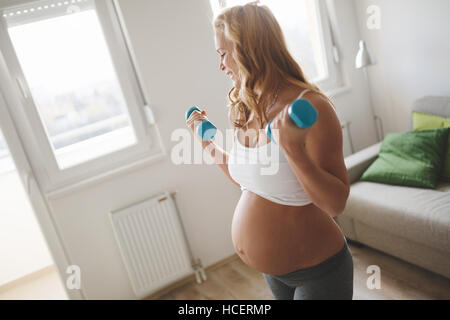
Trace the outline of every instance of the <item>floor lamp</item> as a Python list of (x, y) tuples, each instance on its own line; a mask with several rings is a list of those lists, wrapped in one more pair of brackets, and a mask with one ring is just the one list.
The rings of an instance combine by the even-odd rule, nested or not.
[(379, 121), (381, 127), (382, 137), (384, 136), (383, 128), (381, 118), (376, 115), (375, 110), (373, 104), (372, 96), (369, 83), (369, 79), (367, 69), (370, 66), (376, 64), (375, 60), (368, 50), (365, 43), (362, 39), (359, 43), (359, 49), (357, 55), (356, 54), (355, 67), (358, 69), (363, 69), (366, 81), (368, 88), (370, 104), (375, 124), (378, 142), (381, 141), (380, 135), (377, 123)]

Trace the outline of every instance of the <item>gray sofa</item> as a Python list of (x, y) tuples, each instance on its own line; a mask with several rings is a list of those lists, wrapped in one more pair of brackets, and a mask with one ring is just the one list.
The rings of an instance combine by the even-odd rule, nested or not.
[[(351, 185), (351, 189), (345, 211), (335, 219), (348, 239), (353, 240), (444, 276), (450, 279), (450, 183), (441, 182), (435, 190), (391, 185), (362, 181), (358, 181), (362, 174), (377, 157), (381, 146), (381, 142), (344, 158), (347, 168)], [(413, 105), (410, 111), (415, 110), (440, 116), (450, 117), (450, 97), (429, 97), (420, 98)], [(409, 127), (412, 131), (412, 119)]]

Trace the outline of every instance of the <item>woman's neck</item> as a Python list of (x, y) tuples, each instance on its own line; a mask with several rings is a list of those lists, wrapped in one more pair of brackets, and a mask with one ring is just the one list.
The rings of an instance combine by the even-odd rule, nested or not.
[(304, 89), (297, 86), (294, 86), (289, 84), (287, 85), (281, 86), (278, 95), (276, 103), (274, 104), (268, 114), (268, 118), (271, 119), (279, 112), (288, 104), (295, 100)]

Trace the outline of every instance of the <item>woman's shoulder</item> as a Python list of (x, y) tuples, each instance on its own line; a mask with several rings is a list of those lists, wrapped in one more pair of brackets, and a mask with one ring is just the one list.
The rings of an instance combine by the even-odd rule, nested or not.
[(322, 111), (323, 112), (330, 112), (335, 113), (336, 109), (332, 102), (330, 98), (328, 98), (325, 94), (321, 92), (317, 92), (309, 89), (305, 89), (308, 90), (303, 94), (302, 99), (305, 99), (309, 101), (316, 108), (318, 112)]
[(318, 102), (322, 101), (323, 102), (328, 102), (329, 100), (329, 99), (324, 93), (319, 91), (315, 91), (311, 89), (304, 89), (300, 94), (300, 96), (301, 94), (303, 99), (307, 99), (308, 100), (312, 99)]
[(339, 141), (334, 141), (334, 139), (340, 140), (340, 137), (342, 128), (341, 123), (338, 116), (335, 108), (331, 100), (327, 96), (320, 92), (309, 91), (303, 95), (303, 99), (308, 100), (314, 107), (317, 110), (318, 116), (317, 122), (310, 128), (310, 132), (309, 136), (310, 140), (315, 140), (315, 142), (322, 141), (323, 144), (326, 139), (327, 143), (326, 144), (334, 143), (338, 143)]

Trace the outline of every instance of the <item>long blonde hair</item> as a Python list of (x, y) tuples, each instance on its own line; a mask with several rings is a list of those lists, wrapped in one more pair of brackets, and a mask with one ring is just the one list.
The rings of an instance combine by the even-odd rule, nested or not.
[[(266, 6), (253, 3), (224, 9), (214, 20), (213, 25), (215, 31), (223, 32), (225, 39), (231, 42), (233, 47), (233, 57), (239, 69), (240, 88), (233, 86), (228, 94), (230, 108), (229, 113), (230, 121), (236, 129), (247, 126), (255, 115), (262, 129), (263, 124), (268, 122), (265, 110), (273, 98), (278, 87), (283, 83), (287, 82), (297, 87), (311, 90), (325, 96), (317, 86), (307, 81), (301, 68), (289, 52), (280, 26), (270, 9)], [(256, 92), (260, 92), (259, 96)]]

